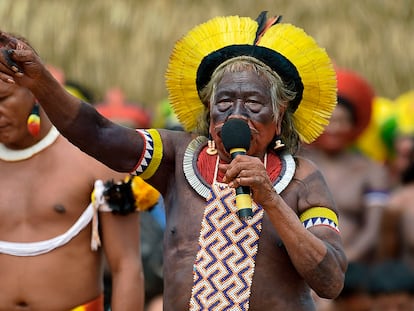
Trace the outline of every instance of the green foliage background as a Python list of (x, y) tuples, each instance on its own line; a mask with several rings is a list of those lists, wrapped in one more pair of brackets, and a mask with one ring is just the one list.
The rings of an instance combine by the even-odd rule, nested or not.
[(270, 15), (282, 14), (284, 22), (292, 23), (303, 28), (322, 45), (337, 64), (357, 70), (373, 84), (378, 95), (393, 99), (405, 92), (414, 88), (414, 42), (412, 38), (414, 27), (414, 0), (242, 0), (105, 0), (0, 0), (0, 26), (2, 30), (22, 35), (28, 39), (46, 62), (63, 68), (68, 79), (77, 81), (91, 90), (97, 100), (101, 100), (107, 88), (119, 85), (126, 93), (129, 100), (139, 102), (150, 109), (155, 108), (156, 103), (167, 96), (164, 81), (164, 75), (170, 53), (176, 40), (194, 26), (218, 15), (242, 15), (254, 18), (263, 10), (268, 10)]

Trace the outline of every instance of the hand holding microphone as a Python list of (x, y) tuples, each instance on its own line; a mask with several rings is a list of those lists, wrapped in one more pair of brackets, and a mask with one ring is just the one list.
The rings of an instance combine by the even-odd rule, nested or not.
[[(237, 155), (244, 155), (250, 147), (251, 133), (250, 129), (247, 123), (239, 119), (230, 119), (223, 125), (221, 134), (222, 142), (227, 152), (229, 152), (233, 160)], [(250, 187), (246, 186), (240, 186), (236, 188), (236, 206), (238, 210), (237, 215), (238, 213), (239, 218), (243, 220), (249, 219), (253, 216), (252, 207), (252, 201), (250, 193)]]

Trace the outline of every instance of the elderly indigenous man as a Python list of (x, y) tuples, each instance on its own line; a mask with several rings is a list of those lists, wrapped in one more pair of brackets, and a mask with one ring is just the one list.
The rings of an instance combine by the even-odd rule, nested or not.
[(35, 311), (56, 310), (78, 310), (103, 311), (103, 256), (105, 252), (114, 277), (112, 310), (142, 310), (144, 299), (143, 275), (140, 258), (139, 239), (139, 215), (135, 213), (126, 216), (109, 213), (98, 213), (96, 200), (91, 204), (91, 195), (96, 179), (122, 179), (126, 175), (114, 171), (81, 151), (60, 134), (47, 117), (30, 90), (17, 84), (0, 81), (0, 269), (0, 310), (31, 310)]
[[(256, 20), (239, 16), (218, 17), (196, 27), (178, 42), (172, 54), (166, 74), (170, 100), (185, 131), (154, 130), (133, 130), (119, 126), (104, 118), (90, 105), (70, 96), (50, 75), (35, 52), (31, 48), (7, 34), (1, 34), (4, 46), (0, 58), (0, 80), (26, 86), (35, 94), (53, 122), (71, 142), (114, 169), (138, 174), (160, 190), (165, 199), (167, 224), (164, 240), (164, 310), (315, 310), (311, 289), (322, 297), (335, 298), (342, 289), (347, 261), (343, 251), (334, 202), (321, 173), (310, 161), (290, 155), (297, 150), (300, 138), (308, 142), (316, 138), (322, 131), (336, 102), (336, 82), (334, 69), (326, 53), (301, 29), (289, 24), (278, 23), (279, 18), (267, 19), (265, 11)], [(233, 158), (224, 146), (247, 138), (247, 145), (233, 148), (242, 152)], [(236, 188), (244, 187), (243, 206), (236, 205)], [(253, 203), (250, 210), (246, 198), (249, 189)], [(244, 210), (251, 211), (251, 216), (244, 217)], [(227, 139), (223, 137), (225, 126)]]

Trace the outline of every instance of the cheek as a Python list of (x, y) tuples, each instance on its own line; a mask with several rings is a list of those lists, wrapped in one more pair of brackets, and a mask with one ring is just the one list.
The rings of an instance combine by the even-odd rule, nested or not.
[[(262, 121), (263, 124), (267, 124), (268, 127), (270, 125), (268, 124), (273, 124), (275, 120), (274, 112), (269, 108), (268, 108), (262, 113), (257, 117)], [(280, 122), (282, 121), (283, 115), (281, 112), (276, 119), (277, 120)]]
[(254, 140), (256, 140), (257, 144), (262, 147), (264, 148), (268, 146), (268, 145), (273, 139), (277, 132), (277, 129), (273, 122), (268, 124), (261, 124), (254, 127), (258, 131), (256, 135), (254, 135)]
[(213, 107), (210, 112), (210, 119), (211, 123), (215, 124), (218, 123), (222, 123), (227, 119), (228, 115), (228, 113), (221, 113), (216, 109)]
[(221, 124), (217, 123), (210, 122), (209, 131), (209, 133), (211, 137), (211, 139), (215, 141), (216, 143), (216, 147), (219, 147), (221, 144), (221, 138), (219, 135), (219, 129), (221, 128)]

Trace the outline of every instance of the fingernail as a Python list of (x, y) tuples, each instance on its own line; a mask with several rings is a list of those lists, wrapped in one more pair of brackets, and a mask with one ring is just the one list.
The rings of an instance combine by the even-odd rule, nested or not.
[(15, 82), (13, 79), (9, 78), (6, 80), (8, 83), (14, 84)]
[(18, 72), (20, 70), (15, 66), (11, 66), (11, 68), (14, 72)]
[(23, 77), (24, 74), (21, 72), (16, 72), (15, 76), (16, 75), (18, 77)]

